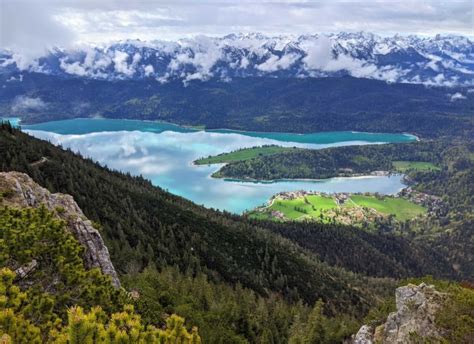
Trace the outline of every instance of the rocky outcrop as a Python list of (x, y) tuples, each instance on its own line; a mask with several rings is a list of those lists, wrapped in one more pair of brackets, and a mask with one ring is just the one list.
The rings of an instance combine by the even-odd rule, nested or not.
[(391, 344), (399, 344), (412, 343), (415, 337), (427, 339), (439, 338), (441, 335), (435, 324), (435, 317), (437, 312), (444, 302), (446, 295), (435, 290), (433, 286), (429, 286), (423, 283), (417, 286), (410, 284), (396, 289), (396, 312), (391, 313), (387, 318), (386, 322), (376, 328), (368, 325), (362, 326), (356, 335), (353, 342), (355, 344), (372, 344), (376, 343)]
[(353, 343), (356, 344), (373, 344), (374, 334), (373, 328), (367, 325), (363, 325), (359, 330), (357, 333)]
[(86, 218), (82, 211), (74, 200), (72, 196), (58, 193), (53, 194), (33, 181), (29, 176), (23, 173), (15, 172), (4, 172), (0, 174), (0, 190), (4, 196), (0, 198), (0, 204), (21, 207), (37, 207), (44, 204), (50, 211), (55, 211), (57, 215), (67, 223), (67, 227), (74, 236), (85, 248), (83, 257), (86, 268), (99, 268), (105, 274), (111, 276), (113, 285), (120, 288), (120, 282), (114, 267), (111, 261), (109, 253), (99, 232), (93, 225), (91, 221)]
[(15, 272), (16, 276), (21, 279), (26, 277), (27, 276), (33, 271), (35, 270), (38, 264), (36, 260), (34, 258), (32, 261), (16, 269)]

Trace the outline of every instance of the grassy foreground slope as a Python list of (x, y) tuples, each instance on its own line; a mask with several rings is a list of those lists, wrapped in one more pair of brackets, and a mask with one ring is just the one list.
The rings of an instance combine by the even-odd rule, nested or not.
[[(134, 312), (133, 306), (123, 304), (134, 301), (127, 297), (124, 291), (113, 287), (109, 277), (102, 274), (98, 268), (86, 270), (82, 255), (84, 249), (67, 228), (66, 222), (59, 219), (56, 212), (50, 212), (45, 207), (20, 209), (2, 205), (2, 199), (9, 199), (8, 190), (0, 190), (4, 194), (0, 199), (0, 276), (0, 341), (5, 344), (14, 343), (38, 344), (43, 343), (103, 343), (146, 342), (151, 344), (160, 343), (173, 339), (188, 343), (201, 343), (196, 329), (190, 334), (183, 325), (184, 320), (172, 314), (167, 322), (167, 328), (145, 327), (139, 315)], [(13, 272), (20, 266), (30, 266), (30, 270), (24, 269), (22, 274)], [(155, 326), (161, 320), (155, 317)]]

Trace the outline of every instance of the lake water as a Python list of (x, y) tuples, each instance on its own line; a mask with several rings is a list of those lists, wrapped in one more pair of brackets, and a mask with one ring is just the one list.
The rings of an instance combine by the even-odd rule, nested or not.
[(399, 175), (384, 177), (335, 178), (323, 180), (308, 181), (246, 182), (214, 179), (209, 176), (218, 169), (220, 165), (196, 166), (192, 164), (195, 159), (230, 151), (240, 148), (271, 144), (319, 149), (327, 147), (346, 145), (413, 141), (417, 137), (401, 134), (381, 134), (346, 132), (299, 134), (243, 132), (228, 130), (217, 130), (201, 131), (166, 123), (143, 121), (96, 119), (76, 119), (21, 126), (22, 129), (35, 136), (69, 148), (112, 168), (136, 175), (140, 174), (149, 179), (155, 184), (176, 194), (208, 207), (239, 213), (263, 204), (274, 194), (282, 191), (303, 190), (315, 190), (325, 192), (377, 192), (385, 194), (394, 194), (404, 187)]

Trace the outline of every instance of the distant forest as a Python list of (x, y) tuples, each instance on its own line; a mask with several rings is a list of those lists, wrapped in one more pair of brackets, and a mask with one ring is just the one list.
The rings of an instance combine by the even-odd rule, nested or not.
[[(474, 125), (474, 93), (467, 93), (467, 99), (451, 101), (450, 95), (456, 91), (466, 92), (461, 88), (429, 87), (411, 84), (391, 84), (381, 81), (348, 77), (331, 78), (279, 79), (267, 77), (235, 79), (229, 82), (214, 80), (192, 82), (185, 87), (180, 80), (162, 84), (154, 80), (103, 81), (51, 76), (26, 72), (22, 82), (8, 83), (6, 88), (0, 88), (0, 113), (11, 115), (21, 115), (25, 122), (39, 122), (78, 117), (94, 117), (160, 120), (189, 125), (202, 125), (208, 128), (224, 128), (259, 131), (302, 132), (337, 131), (398, 132), (409, 132), (425, 137), (454, 136), (467, 136)], [(23, 109), (19, 112), (12, 111), (12, 104), (17, 96), (26, 96), (41, 99), (45, 106), (34, 109)], [(8, 75), (2, 75), (0, 80), (6, 82)]]
[(395, 171), (393, 161), (422, 161), (432, 163), (436, 165), (442, 163), (442, 152), (449, 147), (449, 141), (431, 142), (418, 142), (398, 144), (369, 145), (338, 147), (315, 150), (309, 149), (288, 150), (267, 156), (259, 156), (242, 161), (231, 162), (221, 168), (214, 176), (228, 178), (246, 178), (259, 180), (292, 179), (296, 178), (303, 179), (321, 179), (342, 176), (350, 176), (356, 174), (368, 174), (373, 171)]
[[(439, 197), (443, 205), (425, 220), (413, 221), (387, 229), (393, 232), (400, 231), (401, 235), (412, 237), (416, 240), (427, 239), (430, 245), (451, 258), (453, 263), (463, 270), (466, 277), (474, 274), (473, 218), (474, 210), (474, 146), (471, 140), (462, 141), (450, 140), (432, 141), (396, 144), (339, 147), (317, 150), (293, 150), (266, 156), (259, 156), (242, 161), (230, 162), (214, 174), (219, 177), (260, 179), (327, 178), (344, 175), (348, 176), (359, 173), (365, 174), (379, 170), (396, 172), (396, 161), (431, 163), (438, 168), (434, 170), (408, 169), (404, 171), (407, 180), (414, 190)], [(309, 227), (303, 231), (289, 224), (282, 226), (275, 224), (267, 224), (285, 236), (289, 237), (305, 247), (310, 247), (322, 237)]]

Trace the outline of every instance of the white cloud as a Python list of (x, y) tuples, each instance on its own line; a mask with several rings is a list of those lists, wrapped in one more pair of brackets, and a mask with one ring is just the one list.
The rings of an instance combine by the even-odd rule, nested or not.
[(60, 60), (60, 66), (66, 73), (81, 76), (86, 76), (90, 75), (89, 73), (83, 65), (78, 61), (76, 61), (72, 63), (67, 63), (65, 58), (64, 60), (64, 58)]
[(173, 60), (170, 61), (168, 68), (171, 72), (175, 72), (187, 66), (193, 66), (194, 70), (183, 75), (185, 83), (192, 80), (206, 80), (210, 78), (214, 75), (212, 69), (216, 63), (223, 57), (223, 52), (217, 44), (215, 40), (209, 37), (203, 36), (198, 36), (191, 40), (182, 40), (180, 43), (185, 52), (176, 55)]
[(113, 60), (115, 70), (119, 73), (121, 73), (129, 77), (133, 76), (135, 72), (135, 61), (141, 59), (135, 55), (134, 54), (133, 60), (131, 64), (128, 63), (129, 55), (125, 52), (119, 51), (115, 51), (114, 58), (113, 56), (112, 62)]
[(332, 45), (332, 40), (326, 36), (322, 35), (318, 39), (313, 41), (305, 42), (302, 46), (306, 53), (306, 56), (301, 60), (304, 62), (308, 69), (324, 70), (329, 62), (333, 60)]
[(27, 111), (36, 110), (41, 110), (47, 108), (47, 103), (46, 103), (38, 97), (39, 98), (30, 97), (22, 95), (23, 96), (17, 96), (13, 101), (11, 106), (11, 110), (15, 113), (23, 112)]
[(146, 76), (150, 76), (155, 73), (154, 68), (152, 65), (151, 65), (146, 65), (144, 68), (145, 77)]
[(63, 1), (51, 0), (2, 0), (0, 14), (1, 36), (0, 46), (7, 46), (32, 52), (44, 49), (53, 45), (67, 45), (72, 42), (104, 42), (122, 39), (139, 39), (143, 40), (174, 39), (193, 36), (197, 34), (222, 35), (233, 32), (262, 32), (268, 34), (291, 34), (364, 30), (387, 34), (400, 33), (434, 34), (439, 32), (472, 35), (472, 24), (473, 8), (471, 0), (444, 1), (432, 0), (419, 1), (411, 0), (381, 0), (377, 1), (329, 0), (310, 1), (300, 0), (265, 1), (246, 0), (238, 1), (222, 1), (205, 0), (192, 2), (184, 0), (146, 1), (111, 0), (96, 1), (74, 0)]
[(376, 66), (344, 54), (334, 55), (333, 48), (334, 43), (333, 43), (332, 39), (322, 34), (318, 39), (305, 42), (302, 47), (305, 51), (306, 55), (302, 60), (306, 67), (310, 70), (317, 70), (325, 72), (335, 72), (345, 70), (355, 77), (373, 77), (377, 75), (377, 68)]
[(72, 60), (70, 56), (60, 59), (60, 68), (69, 74), (81, 76), (94, 77), (99, 77), (101, 78), (106, 77), (105, 69), (113, 63), (112, 58), (105, 53), (96, 51), (96, 49), (86, 46), (66, 52), (73, 56), (77, 54), (85, 53), (84, 60)]
[(249, 65), (250, 63), (247, 57), (243, 56), (241, 59), (239, 68), (240, 67), (242, 69), (246, 69)]
[(275, 55), (271, 55), (266, 61), (261, 64), (256, 66), (256, 68), (262, 71), (267, 72), (271, 72), (276, 71), (282, 69), (286, 69), (293, 65), (297, 60), (299, 56), (295, 54), (287, 54), (280, 57), (279, 57)]
[(453, 101), (466, 99), (466, 96), (465, 96), (459, 92), (457, 92), (451, 95), (450, 96), (450, 100)]
[(52, 2), (48, 1), (32, 1), (20, 0), (16, 1), (8, 0), (0, 0), (0, 47), (10, 49), (13, 53), (13, 58), (11, 62), (14, 62), (20, 70), (35, 69), (37, 66), (37, 58), (45, 54), (45, 52), (55, 46), (68, 46), (74, 42), (76, 35), (67, 26), (54, 18), (56, 10)]
[(23, 74), (20, 74), (18, 78), (16, 78), (13, 76), (11, 76), (8, 80), (7, 78), (7, 82), (22, 82), (23, 80)]

